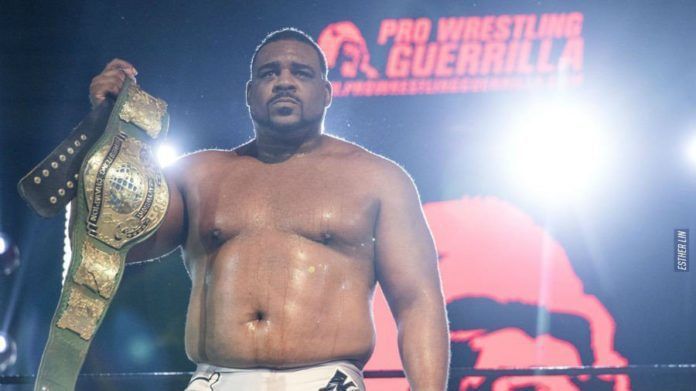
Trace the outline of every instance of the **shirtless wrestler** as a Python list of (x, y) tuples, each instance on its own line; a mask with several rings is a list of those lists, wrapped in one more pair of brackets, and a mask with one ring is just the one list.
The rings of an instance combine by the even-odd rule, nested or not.
[[(323, 133), (323, 119), (333, 97), (324, 55), (312, 39), (296, 29), (284, 29), (268, 35), (253, 55), (246, 96), (256, 138), (232, 151), (211, 150), (190, 154), (165, 171), (171, 193), (170, 208), (158, 233), (129, 253), (129, 262), (157, 257), (182, 245), (186, 268), (192, 280), (185, 339), (187, 356), (199, 366), (187, 390), (364, 390), (360, 370), (371, 355), (376, 340), (370, 307), (376, 282), (380, 282), (398, 326), (398, 342), (402, 361), (412, 390), (445, 390), (449, 360), (448, 328), (434, 245), (420, 206), (419, 197), (410, 177), (397, 165), (358, 146)], [(116, 58), (91, 82), (90, 95), (93, 103), (99, 103), (106, 95), (118, 93), (125, 77), (136, 77), (134, 66)]]

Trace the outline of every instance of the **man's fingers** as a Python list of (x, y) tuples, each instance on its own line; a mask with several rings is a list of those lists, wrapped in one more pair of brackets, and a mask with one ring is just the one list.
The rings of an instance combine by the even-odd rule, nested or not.
[(104, 70), (105, 71), (113, 69), (124, 68), (134, 68), (133, 65), (128, 62), (127, 61), (116, 58), (109, 62), (106, 66)]
[(106, 99), (107, 96), (110, 95), (116, 97), (121, 89), (113, 85), (99, 89), (95, 94), (90, 94), (90, 100), (93, 106), (96, 106)]
[(137, 74), (137, 70), (136, 70), (133, 68), (127, 68), (123, 69), (123, 68), (119, 70), (124, 73), (130, 78), (134, 80)]
[(117, 96), (120, 91), (122, 86), (112, 83), (100, 83), (95, 85), (92, 89), (92, 96), (104, 98), (108, 92)]
[(121, 70), (117, 69), (113, 69), (113, 70), (106, 71), (94, 77), (93, 80), (108, 78), (110, 79), (112, 78), (116, 78), (122, 81), (122, 82), (125, 81), (126, 74)]
[(117, 96), (119, 93), (123, 85), (123, 79), (116, 76), (112, 76), (106, 77), (102, 76), (94, 79), (90, 86), (90, 99), (94, 105), (100, 103), (108, 95)]
[(114, 59), (109, 62), (101, 73), (93, 78), (90, 85), (90, 100), (93, 106), (97, 105), (105, 99), (107, 95), (117, 96), (121, 90), (126, 78), (129, 78), (135, 82), (135, 78), (138, 73), (132, 64), (120, 59)]
[(110, 75), (112, 76), (101, 75), (93, 79), (89, 89), (94, 90), (105, 85), (114, 85), (120, 88), (123, 84), (125, 80), (125, 76), (123, 74), (119, 75)]
[(135, 69), (131, 68), (117, 68), (101, 73), (104, 75), (118, 75), (118, 77), (123, 78), (128, 77), (133, 80), (135, 80), (135, 76), (137, 75), (137, 71)]
[(105, 69), (102, 73), (113, 70), (121, 70), (126, 73), (129, 77), (134, 78), (138, 73), (134, 66), (126, 61), (119, 59), (114, 59), (106, 65)]
[(118, 69), (113, 69), (106, 71), (103, 72), (99, 75), (96, 77), (107, 76), (114, 76), (119, 78), (120, 79), (125, 81), (125, 77), (127, 77), (135, 81), (135, 77), (137, 74), (136, 70), (130, 69), (126, 69), (116, 68)]
[(90, 95), (95, 96), (103, 96), (105, 93), (105, 91), (111, 92), (117, 95), (120, 91), (122, 87), (122, 84), (111, 83), (107, 82), (101, 82), (93, 84), (90, 88)]

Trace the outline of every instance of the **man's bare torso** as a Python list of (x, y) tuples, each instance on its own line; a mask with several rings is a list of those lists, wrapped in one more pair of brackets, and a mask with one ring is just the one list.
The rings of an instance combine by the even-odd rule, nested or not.
[[(302, 32), (286, 29), (268, 35), (254, 55), (251, 78), (247, 83), (246, 98), (256, 137), (253, 143), (233, 151), (209, 151), (190, 155), (166, 171), (170, 197), (167, 214), (155, 234), (129, 251), (127, 262), (156, 258), (183, 244), (186, 267), (193, 281), (186, 327), (186, 351), (194, 362), (238, 368), (279, 368), (296, 367), (336, 360), (351, 360), (361, 368), (372, 352), (375, 339), (370, 307), (375, 281), (379, 280), (399, 328), (398, 344), (407, 377), (412, 389), (444, 390), (449, 362), (447, 321), (434, 244), (423, 215), (417, 190), (408, 174), (398, 166), (349, 143), (321, 135), (324, 117), (331, 102), (332, 91), (320, 48)], [(134, 79), (138, 71), (127, 61), (113, 59), (90, 85), (90, 98), (94, 105), (119, 92), (126, 77)]]
[(354, 145), (323, 135), (321, 146), (311, 153), (295, 156), (281, 163), (269, 164), (233, 152), (211, 151), (193, 155), (178, 183), (185, 200), (188, 228), (185, 250), (185, 264), (193, 282), (186, 324), (186, 351), (192, 360), (221, 366), (245, 368), (260, 367), (293, 367), (341, 359), (350, 360), (362, 367), (372, 351), (375, 339), (370, 305), (375, 282), (374, 262), (375, 242), (374, 237), (375, 223), (379, 209), (379, 197), (375, 193), (372, 173), (381, 159)]

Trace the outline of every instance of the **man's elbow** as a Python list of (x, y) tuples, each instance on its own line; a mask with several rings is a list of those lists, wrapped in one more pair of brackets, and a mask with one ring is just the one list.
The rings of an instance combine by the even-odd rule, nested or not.
[(442, 318), (446, 311), (443, 295), (440, 291), (426, 292), (420, 291), (407, 294), (404, 294), (394, 298), (394, 315), (397, 325), (403, 321), (416, 317)]
[(134, 246), (128, 253), (126, 259), (126, 263), (137, 263), (163, 257), (180, 247), (179, 245), (169, 244), (170, 245), (163, 244), (158, 241), (157, 235), (153, 235), (153, 236), (142, 242)]

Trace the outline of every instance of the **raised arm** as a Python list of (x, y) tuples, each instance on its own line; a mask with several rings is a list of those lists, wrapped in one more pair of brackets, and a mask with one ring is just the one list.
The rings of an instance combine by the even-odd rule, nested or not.
[(449, 364), (449, 339), (445, 305), (437, 265), (437, 257), (434, 243), (423, 214), (417, 190), (408, 174), (394, 164), (387, 163), (380, 182), (381, 203), (376, 229), (376, 269), (378, 278), (398, 327), (398, 343), (401, 358), (411, 389), (415, 391), (442, 391), (446, 387)]
[[(185, 162), (180, 162), (167, 169), (164, 173), (168, 184), (170, 197), (168, 210), (162, 223), (156, 232), (147, 240), (131, 249), (128, 254), (127, 262), (141, 261), (158, 257), (171, 251), (183, 243), (185, 236), (185, 208), (179, 178), (180, 173), (185, 169)], [(114, 59), (106, 65), (103, 71), (92, 79), (90, 86), (90, 101), (94, 107), (109, 96), (116, 97), (120, 92), (126, 78), (130, 78), (134, 81), (138, 72), (129, 62), (119, 59)]]

